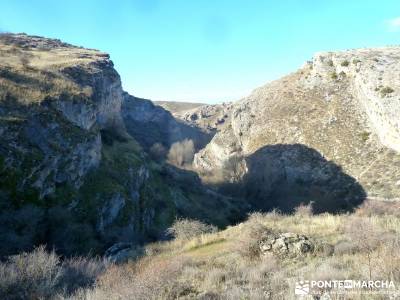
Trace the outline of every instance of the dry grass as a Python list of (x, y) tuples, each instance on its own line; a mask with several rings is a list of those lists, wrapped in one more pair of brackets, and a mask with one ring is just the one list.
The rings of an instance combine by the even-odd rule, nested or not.
[(0, 100), (5, 99), (7, 95), (11, 95), (21, 103), (28, 104), (41, 102), (47, 98), (58, 97), (64, 93), (66, 94), (88, 98), (92, 96), (92, 89), (88, 86), (81, 86), (75, 82), (62, 71), (67, 67), (73, 67), (78, 65), (90, 72), (96, 71), (93, 63), (104, 58), (104, 54), (94, 50), (72, 47), (67, 48), (41, 49), (40, 48), (32, 49), (25, 48), (13, 43), (9, 44), (0, 38)]
[(78, 288), (91, 286), (95, 281), (98, 276), (104, 272), (108, 264), (107, 260), (79, 258), (68, 259), (61, 263), (60, 257), (53, 252), (47, 252), (42, 245), (29, 253), (23, 253), (9, 258), (6, 262), (0, 263), (0, 299), (53, 299), (57, 295), (62, 294), (66, 296), (75, 292)]
[[(111, 265), (104, 273), (96, 271), (97, 267), (82, 267), (88, 263), (76, 261), (77, 269), (94, 269), (88, 274), (98, 274), (89, 277), (97, 276), (96, 281), (76, 284), (74, 294), (58, 292), (59, 299), (208, 299), (295, 299), (294, 290), (295, 282), (302, 279), (317, 280), (347, 279), (364, 280), (393, 280), (397, 284), (400, 280), (400, 219), (393, 214), (370, 215), (364, 213), (366, 207), (362, 206), (354, 215), (332, 215), (328, 214), (314, 215), (305, 214), (283, 215), (276, 211), (267, 214), (255, 213), (249, 216), (248, 221), (219, 232), (201, 233), (169, 241), (147, 245), (145, 249), (146, 254), (143, 258), (120, 265)], [(271, 255), (261, 256), (257, 248), (260, 236), (270, 229), (276, 232), (294, 232), (304, 234), (322, 245), (335, 245), (326, 251), (317, 251), (308, 256), (293, 258), (282, 258)], [(62, 278), (62, 274), (53, 276), (51, 272), (45, 271), (51, 278)], [(354, 294), (352, 299), (366, 299), (361, 295)], [(55, 290), (51, 280), (46, 285)], [(379, 296), (369, 298), (380, 300)], [(75, 280), (79, 281), (81, 276), (77, 276)], [(77, 285), (82, 287), (76, 290)]]
[(308, 217), (312, 216), (313, 214), (313, 202), (308, 203), (310, 204), (302, 204), (295, 208), (295, 215), (299, 216)]
[(357, 215), (362, 216), (366, 216), (370, 217), (375, 216), (386, 216), (384, 215), (391, 216), (400, 217), (400, 202), (398, 201), (376, 201), (370, 199), (366, 201), (357, 209), (356, 213)]

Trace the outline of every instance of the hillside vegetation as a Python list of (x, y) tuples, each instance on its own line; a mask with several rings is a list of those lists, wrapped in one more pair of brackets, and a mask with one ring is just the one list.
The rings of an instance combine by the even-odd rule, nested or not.
[[(286, 197), (276, 192), (282, 184), (291, 185), (298, 182), (298, 178), (306, 178), (305, 190), (299, 191), (306, 193), (310, 201), (318, 201), (318, 196), (310, 192), (309, 186), (314, 186), (316, 181), (325, 180), (325, 164), (330, 165), (334, 164), (360, 184), (369, 197), (395, 200), (400, 198), (399, 168), (400, 160), (400, 122), (398, 116), (400, 112), (399, 82), (398, 77), (400, 66), (398, 58), (400, 54), (400, 47), (384, 47), (377, 48), (318, 53), (298, 70), (254, 90), (249, 96), (225, 106), (217, 105), (212, 109), (208, 109), (209, 116), (203, 113), (204, 107), (190, 112), (186, 119), (199, 117), (204, 124), (206, 119), (220, 119), (223, 124), (210, 143), (195, 156), (194, 165), (205, 180), (216, 173), (222, 175), (214, 180), (241, 183), (244, 190), (247, 186), (246, 177), (252, 181), (262, 182), (262, 196), (256, 196), (259, 203), (274, 201), (274, 196), (283, 196), (281, 204), (285, 205)], [(273, 171), (268, 168), (253, 169), (253, 158), (257, 155), (257, 161), (274, 168), (274, 163), (269, 163), (270, 151), (276, 145), (303, 145), (303, 150), (297, 159), (287, 159), (290, 154), (282, 154), (278, 152), (276, 156), (282, 161), (281, 166), (288, 170), (286, 180), (278, 168)], [(313, 149), (327, 161), (311, 172), (309, 166), (312, 157), (305, 158), (311, 153), (308, 149)], [(296, 185), (292, 189), (298, 190)]]
[[(244, 299), (294, 299), (295, 282), (305, 280), (393, 280), (398, 288), (400, 281), (400, 128), (399, 47), (318, 53), (298, 71), (259, 88), (241, 101), (216, 105), (158, 103), (135, 97), (123, 91), (120, 78), (108, 54), (67, 44), (57, 40), (23, 34), (0, 34), (0, 299)], [(386, 295), (357, 292), (348, 299), (383, 299)], [(313, 290), (326, 300), (329, 290)], [(335, 299), (343, 299), (342, 295), (331, 295)]]
[[(164, 232), (176, 217), (191, 217), (223, 227), (242, 218), (248, 208), (245, 202), (216, 193), (203, 186), (195, 173), (173, 167), (165, 163), (166, 155), (171, 145), (187, 138), (194, 140), (193, 145), (198, 149), (204, 146), (211, 137), (205, 132), (177, 121), (170, 113), (148, 100), (135, 98), (122, 90), (120, 78), (107, 54), (95, 50), (78, 47), (57, 40), (23, 34), (0, 34), (0, 241), (0, 257), (31, 250), (42, 243), (64, 255), (104, 254), (107, 249), (121, 242), (127, 247), (165, 238)], [(158, 144), (165, 152), (158, 155), (148, 154), (151, 147)]]
[[(192, 221), (178, 221), (171, 231), (175, 234), (175, 240), (152, 244), (140, 249), (126, 262), (119, 264), (105, 263), (99, 260), (76, 259), (62, 264), (57, 261), (45, 269), (38, 264), (43, 254), (54, 258), (54, 254), (45, 254), (41, 248), (30, 254), (29, 258), (14, 258), (0, 267), (0, 273), (3, 297), (11, 297), (23, 293), (35, 293), (39, 296), (67, 299), (296, 299), (294, 293), (295, 282), (301, 280), (340, 280), (344, 279), (365, 280), (389, 280), (400, 282), (400, 257), (398, 249), (400, 245), (400, 219), (398, 214), (399, 208), (397, 204), (383, 202), (378, 205), (368, 201), (352, 215), (333, 215), (329, 214), (313, 215), (310, 207), (300, 206), (294, 215), (283, 215), (276, 211), (264, 214), (258, 213), (252, 214), (247, 221), (222, 231), (209, 233), (211, 228)], [(267, 235), (281, 233), (299, 234), (308, 237), (313, 246), (313, 250), (301, 255), (271, 252), (263, 253), (260, 249), (260, 242)], [(26, 280), (33, 285), (23, 284), (6, 271), (18, 268), (17, 260), (31, 271)], [(382, 299), (382, 295), (365, 295), (357, 293), (351, 295), (351, 299)], [(38, 280), (47, 285), (48, 289), (43, 290)], [(74, 269), (66, 269), (65, 265), (73, 263)], [(79, 276), (74, 277), (74, 272), (82, 275), (86, 280)], [(329, 290), (319, 290), (320, 296)], [(86, 270), (87, 264), (94, 265)], [(344, 299), (339, 297), (330, 299)], [(51, 277), (56, 273), (57, 277)]]

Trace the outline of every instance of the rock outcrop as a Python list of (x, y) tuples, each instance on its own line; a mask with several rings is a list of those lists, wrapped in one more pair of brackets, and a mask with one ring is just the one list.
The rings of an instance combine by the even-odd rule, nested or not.
[[(95, 50), (76, 47), (56, 40), (17, 34), (2, 34), (0, 38), (0, 241), (0, 256), (27, 250), (38, 244), (48, 244), (64, 254), (101, 253), (113, 245), (134, 245), (164, 237), (165, 228), (177, 217), (188, 217), (223, 226), (240, 221), (245, 213), (254, 208), (267, 209), (277, 206), (288, 212), (301, 202), (314, 201), (316, 212), (349, 210), (367, 196), (395, 198), (400, 196), (399, 113), (399, 87), (397, 79), (399, 48), (387, 48), (318, 54), (299, 71), (256, 90), (250, 96), (235, 103), (194, 107), (187, 111), (180, 111), (178, 121), (171, 113), (147, 100), (134, 97), (122, 91), (120, 78), (107, 54)], [(194, 166), (203, 177), (230, 194), (223, 195), (215, 189), (205, 187), (196, 172), (179, 169), (152, 159), (147, 153), (157, 142), (167, 149), (173, 143), (185, 139), (193, 139), (199, 152), (195, 155)]]
[[(328, 185), (337, 176), (329, 177), (324, 170), (329, 169), (326, 165), (334, 164), (360, 184), (368, 197), (396, 199), (400, 198), (399, 170), (400, 124), (399, 114), (400, 106), (400, 87), (398, 77), (400, 66), (398, 59), (400, 52), (400, 47), (388, 47), (384, 48), (352, 50), (341, 52), (317, 53), (313, 59), (296, 72), (257, 89), (249, 96), (237, 102), (232, 103), (231, 116), (224, 128), (219, 131), (205, 148), (195, 155), (194, 165), (205, 178), (218, 171), (224, 175), (221, 181), (230, 181), (241, 183), (244, 178), (249, 179), (249, 159), (256, 153), (264, 169), (251, 174), (252, 180), (263, 182), (259, 202), (265, 203), (271, 201), (270, 195), (283, 186), (279, 172), (268, 171), (270, 164), (279, 164), (279, 169), (288, 171), (292, 179), (299, 178), (319, 177)], [(289, 165), (277, 156), (278, 161), (265, 162), (259, 153), (262, 149), (276, 144), (287, 145), (303, 145), (305, 152), (297, 158), (306, 160), (298, 160)], [(321, 164), (318, 173), (306, 167), (312, 157), (307, 157), (308, 148), (314, 150), (325, 160), (325, 164)], [(319, 195), (309, 195), (310, 200), (315, 200)], [(221, 167), (227, 171), (220, 172)], [(360, 186), (354, 185), (356, 190)]]
[(264, 255), (271, 253), (279, 257), (293, 257), (305, 255), (310, 253), (314, 251), (315, 245), (309, 238), (304, 235), (300, 235), (295, 233), (288, 233), (274, 234), (268, 233), (260, 240), (259, 245), (261, 254)]
[[(31, 221), (22, 219), (18, 229), (7, 219), (24, 212), (27, 205), (33, 206), (38, 213), (36, 222), (42, 225), (33, 228), (31, 248), (35, 243), (46, 243), (52, 245), (65, 254), (101, 250), (105, 245), (121, 239), (139, 239), (151, 228), (157, 227), (155, 219), (172, 211), (166, 210), (160, 215), (156, 211), (157, 202), (154, 198), (147, 164), (140, 146), (126, 133), (121, 114), (123, 95), (120, 78), (107, 54), (94, 50), (77, 47), (55, 40), (24, 35), (0, 35), (0, 188), (3, 226), (0, 233), (5, 241), (20, 238), (22, 242), (27, 237), (22, 228), (28, 228)], [(11, 253), (15, 250), (22, 250), (26, 247), (14, 242), (4, 242), (0, 254)], [(63, 224), (56, 220), (63, 220), (68, 224)], [(125, 160), (119, 164), (117, 159)]]
[[(212, 136), (207, 132), (174, 119), (170, 113), (146, 100), (133, 97), (122, 91), (120, 78), (107, 54), (94, 50), (70, 45), (57, 40), (18, 34), (1, 34), (0, 39), (0, 241), (0, 256), (31, 249), (34, 245), (46, 244), (67, 255), (82, 253), (102, 253), (113, 244), (124, 243), (135, 245), (147, 241), (162, 238), (166, 228), (177, 216), (189, 216), (222, 226), (231, 222), (241, 214), (241, 204), (228, 197), (223, 197), (217, 193), (210, 195), (208, 190), (201, 186), (191, 187), (200, 181), (195, 173), (182, 171), (172, 172), (180, 175), (172, 182), (170, 169), (159, 162), (152, 162), (145, 151), (158, 141), (168, 148), (171, 143), (186, 138), (194, 139), (198, 148), (205, 146)], [(216, 206), (222, 207), (223, 215), (213, 214)]]
[[(54, 192), (56, 185), (68, 184), (78, 188), (82, 185), (83, 179), (89, 170), (99, 165), (101, 154), (101, 139), (98, 130), (91, 130), (94, 125), (102, 126), (117, 119), (118, 115), (114, 108), (120, 106), (121, 97), (117, 96), (120, 85), (119, 77), (107, 55), (97, 51), (78, 48), (57, 41), (23, 35), (3, 35), (1, 39), (0, 70), (0, 90), (1, 106), (0, 111), (1, 133), (0, 161), (3, 172), (7, 173), (3, 181), (11, 185), (16, 176), (25, 178), (14, 187), (13, 197), (18, 197), (19, 192), (33, 188), (37, 190), (41, 199)], [(75, 71), (71, 75), (71, 65)]]

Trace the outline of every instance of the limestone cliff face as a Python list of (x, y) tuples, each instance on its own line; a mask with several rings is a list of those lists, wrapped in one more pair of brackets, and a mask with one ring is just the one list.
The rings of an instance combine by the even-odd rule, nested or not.
[[(400, 48), (366, 49), (316, 54), (312, 61), (308, 62), (298, 71), (255, 90), (250, 96), (234, 103), (229, 124), (222, 130), (216, 134), (210, 144), (195, 156), (195, 165), (200, 172), (211, 173), (221, 166), (226, 166), (225, 179), (231, 179), (235, 173), (231, 171), (232, 165), (230, 161), (239, 159), (242, 163), (240, 170), (242, 179), (249, 172), (248, 161), (256, 152), (263, 148), (278, 144), (295, 145), (299, 144), (318, 151), (325, 159), (342, 167), (344, 172), (356, 179), (371, 197), (388, 198), (398, 198), (400, 194), (399, 118), (400, 100), (400, 87), (398, 79), (400, 65), (398, 59)], [(277, 185), (264, 190), (265, 195), (271, 192)], [(274, 175), (270, 174), (265, 180), (275, 181)], [(262, 176), (257, 172), (256, 177)]]
[[(0, 241), (0, 256), (31, 249), (34, 245), (47, 244), (63, 254), (92, 253), (102, 253), (114, 243), (125, 242), (134, 244), (163, 237), (164, 232), (177, 216), (190, 216), (221, 225), (225, 225), (239, 215), (241, 204), (233, 204), (229, 197), (224, 197), (195, 185), (200, 182), (196, 174), (167, 167), (162, 164), (151, 161), (145, 150), (157, 142), (163, 143), (166, 148), (176, 141), (187, 138), (195, 139), (198, 148), (203, 147), (211, 138), (208, 132), (174, 119), (170, 113), (146, 100), (133, 97), (122, 91), (120, 78), (107, 54), (94, 50), (77, 47), (56, 40), (18, 34), (2, 34), (0, 38)], [(223, 208), (224, 214), (214, 214), (215, 204)]]
[[(154, 224), (155, 213), (147, 215), (145, 211), (137, 211), (135, 219), (125, 217), (137, 208), (140, 202), (147, 202), (143, 207), (151, 210), (156, 201), (145, 201), (151, 192), (139, 196), (149, 178), (145, 160), (141, 157), (142, 151), (135, 141), (124, 135), (124, 125), (121, 117), (122, 91), (120, 78), (107, 54), (66, 44), (61, 41), (32, 36), (12, 35), (0, 35), (0, 197), (4, 223), (0, 235), (15, 239), (12, 222), (7, 222), (7, 216), (15, 215), (33, 205), (32, 211), (39, 213), (31, 218), (43, 225), (33, 229), (37, 233), (31, 238), (39, 242), (53, 244), (66, 254), (76, 251), (86, 252), (90, 249), (97, 251), (117, 238), (109, 235), (111, 229), (117, 236), (121, 231), (134, 237), (139, 236)], [(52, 224), (51, 216), (58, 209), (62, 210), (68, 224)], [(25, 249), (20, 244), (11, 242), (0, 249), (2, 254), (13, 249), (2, 249), (13, 246), (18, 250)], [(125, 160), (123, 168), (116, 163), (115, 157), (123, 157), (125, 151), (131, 154)], [(70, 241), (81, 230), (85, 241)], [(109, 174), (117, 174), (124, 179), (113, 180)], [(27, 228), (30, 220), (21, 221)], [(48, 236), (42, 236), (44, 230), (48, 230)], [(96, 230), (102, 241), (95, 238)], [(27, 235), (22, 235), (21, 239), (25, 240)]]
[(120, 115), (123, 94), (119, 74), (114, 70), (112, 62), (108, 58), (108, 56), (103, 56), (101, 60), (96, 60), (87, 65), (79, 65), (62, 69), (61, 72), (79, 86), (91, 88), (91, 94), (86, 100), (79, 97), (77, 99), (66, 97), (62, 94), (54, 103), (56, 108), (63, 113), (66, 118), (77, 125), (87, 130), (96, 124), (102, 128), (121, 122)]
[[(107, 55), (97, 51), (75, 47), (59, 41), (23, 35), (3, 35), (0, 40), (1, 48), (0, 62), (1, 94), (2, 149), (1, 153), (6, 167), (22, 172), (27, 172), (24, 182), (19, 184), (18, 191), (30, 186), (38, 190), (41, 198), (54, 192), (56, 184), (72, 184), (78, 189), (83, 182), (83, 178), (91, 168), (98, 166), (101, 156), (101, 140), (99, 131), (93, 127), (103, 128), (120, 121), (120, 110), (122, 99), (122, 91), (120, 79)], [(35, 152), (38, 164), (25, 162), (28, 152)]]
[(400, 99), (399, 82), (397, 76), (400, 70), (398, 59), (400, 51), (398, 47), (354, 50), (338, 53), (320, 53), (315, 56), (312, 63), (313, 70), (312, 77), (315, 78), (320, 74), (331, 74), (346, 75), (350, 83), (353, 90), (354, 97), (358, 99), (362, 112), (366, 114), (373, 130), (378, 136), (381, 143), (386, 146), (400, 153), (400, 120), (398, 116), (400, 115)]

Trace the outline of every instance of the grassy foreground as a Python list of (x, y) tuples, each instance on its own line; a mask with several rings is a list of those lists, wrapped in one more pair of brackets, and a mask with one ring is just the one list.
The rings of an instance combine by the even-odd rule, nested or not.
[[(44, 270), (32, 270), (24, 283), (10, 282), (10, 270), (18, 274), (18, 268), (31, 269), (32, 261), (17, 260), (0, 265), (0, 282), (1, 298), (12, 299), (19, 292), (27, 290), (26, 296), (36, 299), (42, 298), (57, 299), (297, 299), (294, 294), (295, 282), (301, 280), (340, 280), (344, 279), (365, 280), (392, 280), (398, 289), (400, 284), (400, 211), (397, 203), (367, 202), (353, 214), (339, 215), (312, 215), (308, 207), (300, 207), (294, 215), (282, 215), (276, 212), (264, 214), (255, 213), (245, 222), (222, 231), (198, 234), (197, 222), (193, 223), (194, 236), (190, 236), (190, 222), (186, 222), (185, 229), (172, 231), (176, 234), (175, 240), (146, 245), (143, 257), (120, 264), (105, 263), (104, 260), (76, 260), (54, 263), (54, 267)], [(307, 236), (318, 245), (312, 253), (302, 256), (281, 258), (271, 255), (262, 256), (258, 250), (258, 240), (267, 229), (277, 232), (289, 232), (303, 234)], [(331, 296), (331, 299), (389, 299), (388, 295), (371, 295), (354, 294), (347, 296)], [(46, 284), (50, 285), (43, 291), (38, 288)], [(40, 255), (46, 255), (43, 249)], [(37, 289), (31, 289), (36, 285)]]

